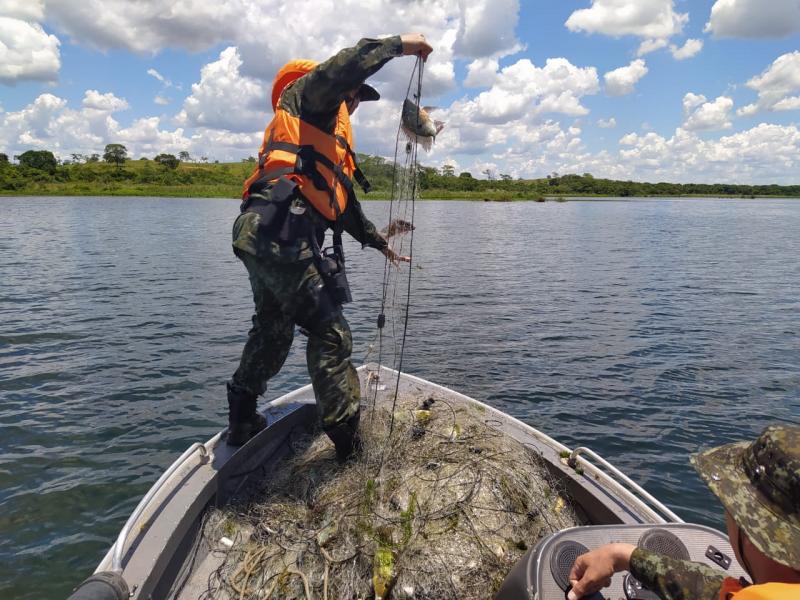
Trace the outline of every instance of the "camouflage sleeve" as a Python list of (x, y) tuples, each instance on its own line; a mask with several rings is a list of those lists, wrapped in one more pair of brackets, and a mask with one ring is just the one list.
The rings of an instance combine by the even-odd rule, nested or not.
[(630, 572), (637, 580), (664, 600), (717, 600), (725, 576), (722, 572), (698, 563), (668, 557), (638, 548), (631, 555)]
[(393, 58), (402, 55), (402, 44), (400, 35), (381, 39), (362, 39), (354, 47), (343, 49), (334, 56), (318, 66), (297, 84), (303, 88), (299, 92), (303, 118), (306, 113), (322, 115), (337, 111), (347, 92), (357, 88), (370, 76), (376, 72), (387, 62)]
[(344, 230), (362, 244), (362, 246), (369, 246), (382, 251), (388, 244), (386, 240), (377, 230), (375, 226), (364, 214), (360, 203), (354, 197), (348, 204), (342, 216)]

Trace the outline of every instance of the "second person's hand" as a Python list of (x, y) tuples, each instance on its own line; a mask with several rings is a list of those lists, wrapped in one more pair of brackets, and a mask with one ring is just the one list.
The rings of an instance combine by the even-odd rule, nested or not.
[(578, 600), (584, 596), (592, 594), (611, 584), (611, 578), (615, 573), (629, 569), (631, 554), (636, 547), (630, 544), (620, 543), (612, 543), (600, 547), (578, 557), (575, 562), (569, 575), (569, 579), (572, 587), (568, 596), (568, 600)]

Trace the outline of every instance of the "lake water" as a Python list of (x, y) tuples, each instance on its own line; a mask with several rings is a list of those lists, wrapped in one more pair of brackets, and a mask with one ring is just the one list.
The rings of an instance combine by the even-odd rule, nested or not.
[[(410, 317), (404, 369), (494, 405), (570, 445), (587, 445), (601, 453), (688, 520), (721, 526), (720, 507), (688, 464), (689, 454), (701, 447), (755, 436), (768, 423), (800, 420), (800, 200), (622, 199), (536, 203), (421, 202), (416, 207)], [(235, 368), (248, 327), (252, 302), (245, 271), (230, 251), (230, 226), (239, 208), (236, 201), (139, 198), (0, 198), (0, 598), (60, 598), (92, 571), (143, 494), (183, 449), (216, 433), (226, 422), (225, 382)], [(354, 359), (362, 361), (375, 334), (384, 257), (351, 241), (346, 245), (354, 302), (345, 309), (354, 333)], [(270, 383), (269, 399), (307, 383), (303, 338), (298, 338), (283, 371)], [(380, 227), (387, 223), (387, 202), (366, 202), (363, 209)]]

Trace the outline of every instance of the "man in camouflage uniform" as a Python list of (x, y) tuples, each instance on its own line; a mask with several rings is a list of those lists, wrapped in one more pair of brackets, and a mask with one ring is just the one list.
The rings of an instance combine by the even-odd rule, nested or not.
[(664, 600), (712, 600), (772, 598), (800, 600), (800, 426), (773, 426), (767, 428), (753, 443), (741, 442), (726, 445), (693, 455), (692, 464), (725, 507), (729, 538), (737, 559), (751, 577), (753, 584), (725, 577), (722, 572), (698, 563), (663, 556), (629, 544), (607, 544), (577, 558), (569, 577), (572, 585), (568, 598), (574, 600), (593, 593), (610, 584), (610, 578), (615, 572), (628, 571), (645, 586)]
[[(248, 270), (255, 306), (255, 313), (239, 365), (228, 385), (229, 419), (228, 445), (241, 445), (266, 426), (265, 418), (255, 410), (257, 397), (265, 392), (268, 379), (278, 373), (287, 357), (297, 324), (308, 333), (307, 361), (323, 429), (334, 441), (339, 458), (345, 458), (357, 448), (360, 395), (359, 379), (350, 359), (352, 348), (351, 333), (340, 304), (331, 299), (314, 260), (326, 230), (334, 225), (300, 196), (291, 201), (290, 218), (304, 220), (304, 225), (293, 230), (305, 233), (287, 241), (284, 229), (279, 240), (274, 228), (263, 226), (264, 213), (247, 209), (247, 201), (233, 227), (233, 249)], [(330, 135), (334, 134), (343, 101), (350, 115), (362, 100), (377, 100), (380, 95), (363, 81), (393, 58), (404, 55), (419, 55), (425, 60), (432, 50), (421, 34), (406, 34), (382, 39), (363, 39), (354, 47), (345, 49), (280, 90), (274, 91), (280, 109)], [(394, 253), (372, 223), (367, 219), (355, 197), (351, 197), (340, 217), (342, 228), (362, 244), (379, 250), (392, 262), (410, 260)], [(275, 187), (269, 184), (250, 191), (249, 199), (257, 198), (262, 207), (271, 201)]]

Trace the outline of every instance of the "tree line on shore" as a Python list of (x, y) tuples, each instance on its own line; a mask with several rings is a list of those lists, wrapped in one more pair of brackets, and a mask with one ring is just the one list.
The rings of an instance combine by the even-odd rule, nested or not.
[[(210, 163), (207, 157), (193, 159), (187, 150), (177, 154), (161, 153), (150, 159), (131, 160), (123, 144), (108, 144), (102, 154), (72, 154), (70, 159), (59, 161), (52, 152), (45, 150), (30, 150), (14, 157), (16, 164), (12, 164), (7, 154), (0, 153), (0, 193), (82, 193), (90, 193), (94, 189), (107, 193), (156, 193), (162, 188), (179, 187), (181, 193), (191, 194), (195, 187), (200, 195), (220, 195), (238, 197), (242, 182), (254, 169), (255, 157), (250, 157), (238, 163)], [(520, 179), (486, 170), (480, 180), (467, 171), (457, 173), (452, 165), (439, 168), (419, 166), (418, 181), (423, 196), (431, 198), (480, 197), (484, 194), (487, 198), (532, 199), (548, 196), (602, 196), (631, 197), (654, 196), (737, 196), (741, 197), (772, 196), (800, 197), (800, 185), (755, 185), (650, 183), (596, 178), (589, 174), (552, 174), (536, 179)], [(395, 167), (393, 163), (381, 157), (359, 154), (359, 164), (378, 194), (385, 197), (390, 194)]]
[(70, 159), (59, 161), (52, 152), (45, 150), (30, 150), (14, 157), (17, 164), (12, 164), (6, 154), (0, 153), (0, 193), (35, 194), (39, 193), (90, 194), (95, 191), (106, 193), (122, 192), (133, 195), (141, 193), (153, 194), (162, 188), (180, 187), (183, 193), (191, 195), (192, 188), (197, 187), (201, 195), (219, 195), (236, 196), (243, 180), (252, 168), (237, 164), (208, 164), (206, 156), (197, 161), (193, 160), (187, 151), (180, 152), (178, 156), (168, 153), (161, 153), (151, 158), (129, 159), (126, 146), (119, 144), (110, 144), (105, 147), (103, 154), (72, 154)]
[[(71, 153), (70, 158), (62, 161), (56, 158), (52, 152), (45, 150), (29, 150), (14, 157), (20, 167), (37, 169), (55, 175), (58, 167), (91, 163), (100, 163), (101, 155), (96, 153), (88, 154)], [(107, 144), (101, 159), (107, 163), (114, 164), (119, 169), (125, 162), (129, 160), (127, 148), (121, 144)], [(181, 161), (194, 163), (188, 151), (181, 151), (177, 156), (165, 153), (156, 155), (152, 160), (160, 165), (172, 169), (177, 168)], [(8, 155), (0, 152), (0, 164), (9, 164)], [(208, 162), (207, 157), (202, 157), (202, 162)], [(139, 160), (148, 160), (146, 157)]]
[[(549, 196), (603, 196), (626, 197), (665, 196), (773, 196), (800, 197), (800, 185), (782, 186), (776, 184), (762, 185), (648, 183), (597, 178), (590, 174), (564, 174), (552, 173), (540, 178), (530, 179), (514, 178), (507, 174), (498, 174), (488, 169), (482, 172), (484, 179), (479, 179), (466, 171), (457, 173), (452, 165), (445, 165), (439, 169), (421, 166), (418, 179), (421, 190), (429, 197), (445, 197), (468, 193), (472, 196), (485, 192), (502, 192), (513, 198), (537, 198)], [(394, 166), (392, 162), (376, 156), (359, 155), (359, 164), (376, 189), (390, 190)]]

